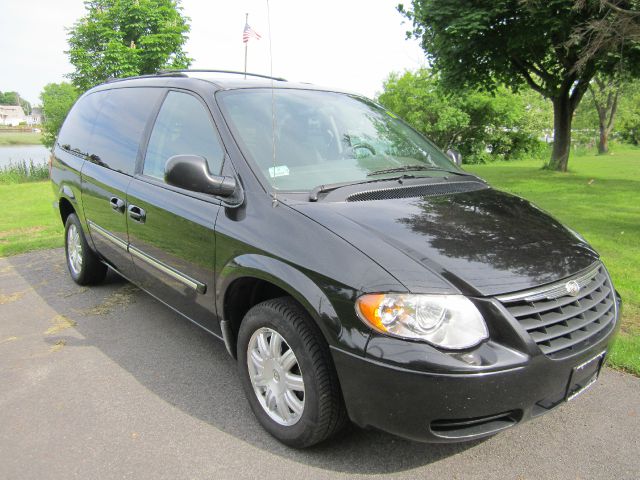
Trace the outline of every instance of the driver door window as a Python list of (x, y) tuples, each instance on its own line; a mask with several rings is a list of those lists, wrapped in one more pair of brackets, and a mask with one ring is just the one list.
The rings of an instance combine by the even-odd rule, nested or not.
[(152, 131), (146, 153), (143, 170), (143, 174), (164, 181), (164, 171), (167, 160), (174, 155), (198, 155), (204, 157), (207, 161), (210, 173), (216, 175), (220, 173), (224, 155), (223, 150), (209, 115), (204, 105), (196, 98), (189, 94), (171, 91), (167, 96), (161, 108)]

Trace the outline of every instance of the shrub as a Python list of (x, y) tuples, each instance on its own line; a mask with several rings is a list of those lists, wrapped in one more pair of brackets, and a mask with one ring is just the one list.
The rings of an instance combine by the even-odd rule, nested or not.
[(15, 163), (11, 162), (5, 166), (0, 168), (0, 184), (18, 183), (22, 183), (45, 180), (49, 178), (49, 169), (47, 164), (34, 163), (32, 159), (27, 162), (26, 159)]

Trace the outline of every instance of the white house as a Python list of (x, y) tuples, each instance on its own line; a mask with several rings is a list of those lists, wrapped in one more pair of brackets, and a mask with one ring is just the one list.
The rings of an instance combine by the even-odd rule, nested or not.
[(21, 123), (27, 121), (27, 118), (21, 106), (5, 105), (0, 105), (0, 125), (11, 126), (17, 126)]
[(40, 107), (33, 107), (30, 115), (27, 116), (27, 124), (30, 125), (38, 125), (43, 123), (43, 115), (42, 108)]

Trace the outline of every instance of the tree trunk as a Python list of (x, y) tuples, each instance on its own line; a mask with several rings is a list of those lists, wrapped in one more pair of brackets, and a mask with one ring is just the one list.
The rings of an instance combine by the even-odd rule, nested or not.
[(604, 154), (608, 153), (608, 138), (613, 129), (614, 119), (616, 114), (620, 84), (616, 78), (612, 78), (605, 82), (601, 76), (596, 75), (594, 79), (594, 85), (589, 86), (598, 116), (599, 122), (599, 133), (598, 154)]
[(548, 168), (559, 171), (566, 172), (567, 168), (571, 145), (571, 130), (573, 110), (568, 92), (552, 99), (554, 110), (554, 140), (552, 153)]
[(600, 154), (604, 154), (608, 153), (608, 140), (609, 132), (607, 126), (600, 122), (599, 128), (600, 136), (599, 134), (598, 153)]

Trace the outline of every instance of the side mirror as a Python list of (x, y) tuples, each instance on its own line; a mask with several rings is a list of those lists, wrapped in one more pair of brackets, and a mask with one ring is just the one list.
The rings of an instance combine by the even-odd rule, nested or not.
[(447, 155), (455, 165), (460, 166), (461, 166), (462, 162), (462, 157), (459, 151), (458, 151), (454, 149), (448, 149), (446, 153)]
[(166, 162), (165, 169), (165, 182), (170, 185), (186, 189), (191, 191), (214, 195), (225, 197), (231, 196), (236, 190), (236, 181), (234, 177), (210, 175), (205, 157), (196, 155), (177, 155), (172, 157)]

